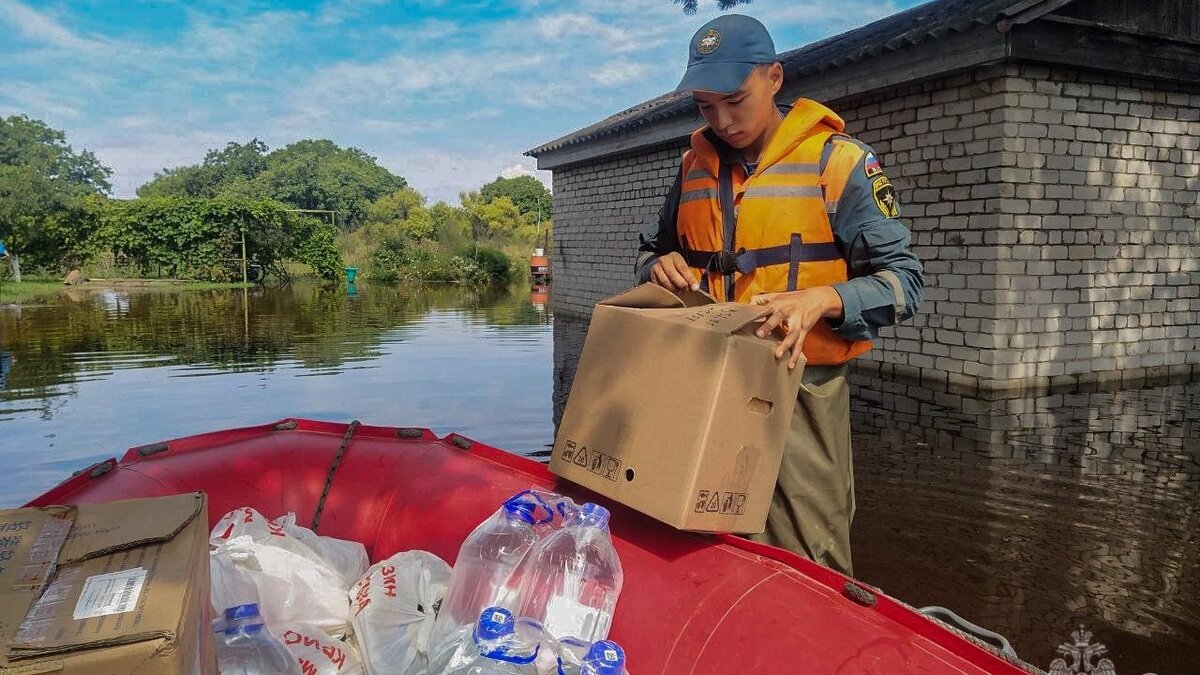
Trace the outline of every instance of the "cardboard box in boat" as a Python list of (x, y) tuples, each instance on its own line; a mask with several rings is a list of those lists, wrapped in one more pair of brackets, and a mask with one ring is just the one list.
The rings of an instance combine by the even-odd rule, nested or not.
[(86, 505), (0, 510), (0, 675), (137, 673), (141, 675), (187, 675), (216, 672), (215, 645), (210, 627), (208, 525), (205, 495), (198, 493)]
[(571, 391), (555, 442), (549, 469), (555, 473), (677, 528), (705, 532), (759, 533), (764, 529), (804, 364), (791, 371), (773, 355), (779, 339), (757, 337), (753, 331), (764, 309), (741, 303), (717, 303), (708, 295), (696, 292), (675, 293), (650, 283), (600, 302), (594, 311)]

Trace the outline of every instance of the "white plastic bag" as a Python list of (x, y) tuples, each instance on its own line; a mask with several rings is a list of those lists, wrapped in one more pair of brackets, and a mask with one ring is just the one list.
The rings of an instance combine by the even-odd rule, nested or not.
[(227, 608), (248, 604), (259, 604), (262, 612), (257, 585), (254, 579), (237, 564), (231, 554), (217, 555), (214, 551), (210, 556), (210, 596), (215, 616), (219, 618)]
[(339, 574), (325, 563), (290, 550), (257, 542), (249, 536), (236, 536), (211, 553), (212, 583), (211, 594), (214, 610), (221, 612), (227, 607), (254, 601), (243, 598), (248, 584), (254, 585), (261, 612), (270, 628), (293, 622), (311, 623), (333, 635), (343, 635), (349, 621), (349, 606)]
[(282, 530), (305, 544), (342, 575), (347, 588), (363, 576), (369, 565), (369, 560), (365, 548), (361, 543), (317, 534), (310, 529), (296, 524), (296, 516), (290, 512), (275, 519), (272, 524), (279, 526)]
[(342, 588), (346, 589), (361, 577), (368, 565), (367, 553), (361, 543), (318, 535), (311, 530), (297, 524), (295, 514), (290, 512), (271, 521), (253, 508), (243, 507), (227, 513), (214, 527), (210, 535), (210, 545), (216, 547), (238, 536), (248, 536), (257, 543), (281, 548), (322, 563), (336, 571), (343, 580)]
[(361, 659), (356, 650), (350, 643), (330, 636), (316, 626), (306, 623), (289, 623), (272, 628), (272, 633), (276, 635), (297, 661), (303, 675), (362, 675), (363, 671)]
[(399, 553), (370, 567), (367, 572), (349, 592), (353, 627), (369, 675), (415, 675), (424, 671), (429, 659), (430, 637), (435, 621), (436, 611), (445, 594), (450, 575), (450, 567), (435, 555), (422, 551), (408, 551)]

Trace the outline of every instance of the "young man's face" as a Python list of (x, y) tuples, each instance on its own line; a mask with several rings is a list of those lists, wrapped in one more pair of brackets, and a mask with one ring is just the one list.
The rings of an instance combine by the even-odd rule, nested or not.
[(698, 91), (693, 92), (693, 97), (706, 121), (719, 137), (734, 148), (743, 149), (760, 141), (775, 117), (777, 110), (774, 99), (782, 84), (783, 77), (782, 66), (778, 63), (755, 68), (737, 91), (727, 94)]

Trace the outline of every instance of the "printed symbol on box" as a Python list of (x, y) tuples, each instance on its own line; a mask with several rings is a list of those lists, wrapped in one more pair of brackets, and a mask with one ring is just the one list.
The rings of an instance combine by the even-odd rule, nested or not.
[(722, 502), (721, 513), (731, 515), (742, 515), (744, 512), (744, 508), (747, 497), (745, 493), (725, 493)]
[(614, 458), (608, 457), (604, 477), (612, 482), (617, 480), (616, 474), (620, 466), (620, 461)]
[(593, 449), (589, 455), (586, 447), (581, 447), (575, 455), (574, 464), (588, 469), (591, 473), (615, 482), (617, 472), (621, 465), (619, 460)]
[(744, 493), (725, 492), (700, 490), (697, 496), (697, 500), (694, 512), (699, 513), (719, 513), (723, 515), (744, 515), (748, 494)]
[(567, 462), (571, 462), (577, 449), (575, 442), (569, 440), (566, 441), (561, 455), (563, 460)]

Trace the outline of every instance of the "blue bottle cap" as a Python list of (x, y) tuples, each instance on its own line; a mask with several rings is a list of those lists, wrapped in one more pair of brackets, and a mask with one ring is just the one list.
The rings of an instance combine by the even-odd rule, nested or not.
[(531, 525), (536, 523), (535, 515), (536, 505), (524, 502), (509, 500), (504, 503), (505, 512), (511, 518), (519, 519)]
[(223, 611), (225, 619), (230, 621), (237, 620), (255, 618), (261, 615), (257, 603), (251, 603), (227, 608)]
[(513, 633), (515, 629), (515, 621), (511, 612), (501, 607), (489, 607), (482, 612), (479, 618), (475, 634), (477, 639), (490, 641), (497, 640)]
[(593, 644), (589, 651), (585, 660), (585, 664), (591, 667), (597, 675), (621, 675), (625, 662), (625, 655), (623, 649), (615, 642), (608, 640), (602, 640)]
[(579, 510), (579, 516), (578, 523), (581, 525), (600, 528), (607, 527), (611, 513), (603, 506), (590, 502), (582, 505)]
[(237, 625), (225, 628), (223, 632), (226, 635), (235, 635), (238, 633), (242, 633), (248, 635), (255, 635), (263, 631), (266, 626), (262, 623), (254, 623), (256, 624), (244, 625)]

